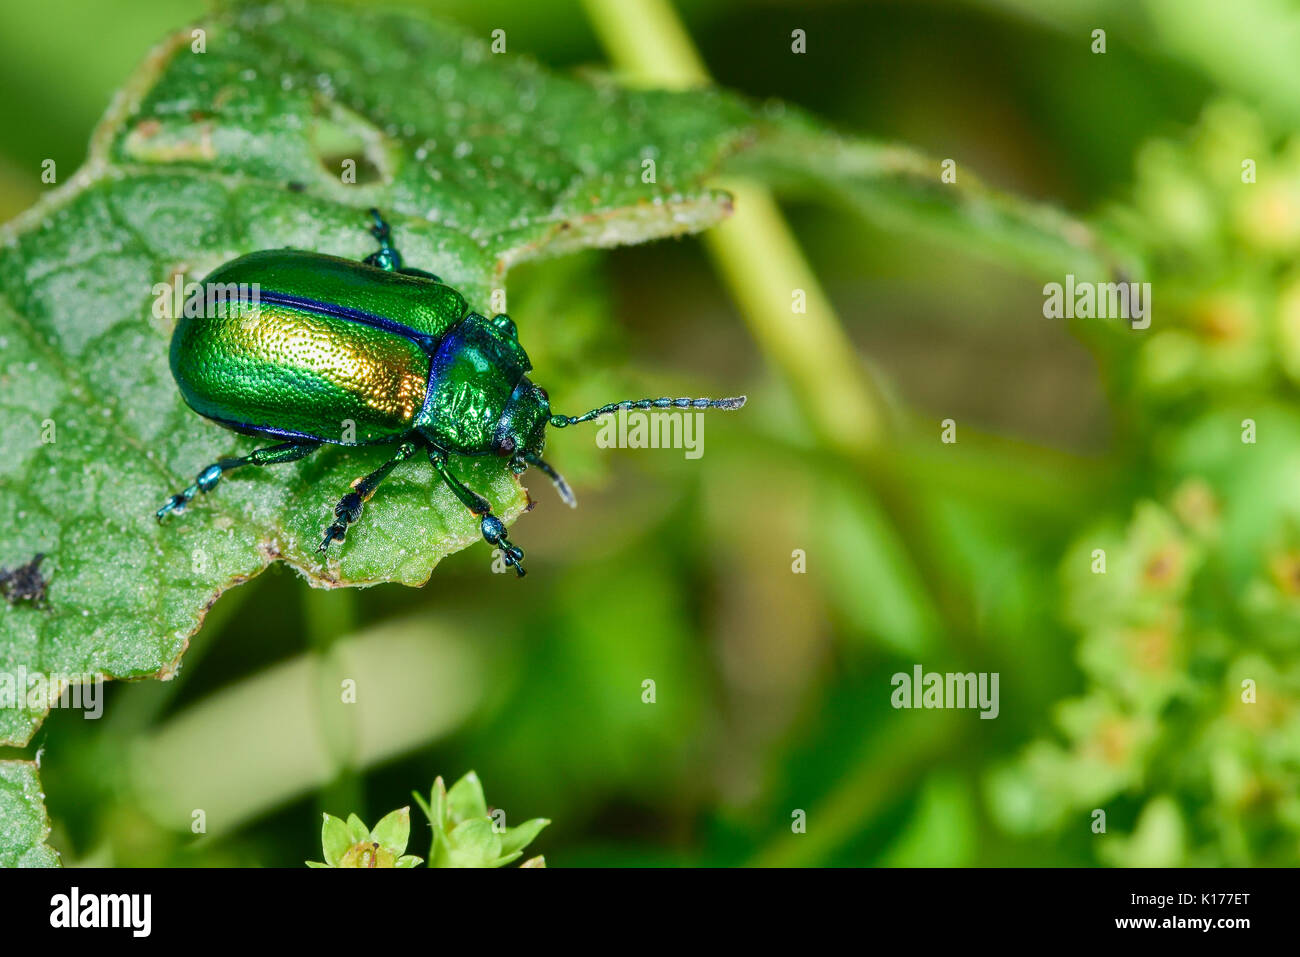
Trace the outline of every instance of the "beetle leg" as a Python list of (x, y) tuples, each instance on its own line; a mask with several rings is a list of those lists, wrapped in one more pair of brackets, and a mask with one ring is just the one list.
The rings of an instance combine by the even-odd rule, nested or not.
[(507, 567), (514, 567), (519, 578), (527, 574), (522, 565), (523, 551), (508, 541), (504, 524), (492, 513), (490, 503), (483, 497), (470, 489), (452, 474), (448, 468), (446, 452), (435, 449), (429, 449), (430, 462), (442, 480), (464, 505), (474, 514), (481, 517), (480, 524), (481, 533), (489, 545), (500, 548)]
[(408, 441), (400, 444), (395, 455), (377, 469), (364, 477), (353, 482), (351, 491), (342, 498), (334, 510), (336, 521), (327, 528), (318, 550), (325, 553), (332, 541), (343, 541), (347, 527), (359, 519), (365, 502), (369, 500), (378, 486), (387, 476), (395, 466), (414, 455), (417, 450), (416, 444)]
[(404, 267), (401, 255), (391, 242), (391, 227), (383, 218), (378, 209), (373, 208), (368, 211), (375, 222), (370, 231), (380, 244), (380, 249), (363, 260), (365, 264), (406, 275), (428, 279), (441, 284), (443, 280), (435, 274), (420, 269)]
[(320, 448), (321, 442), (288, 442), (255, 450), (246, 456), (221, 460), (201, 470), (194, 483), (182, 491), (170, 497), (156, 513), (157, 520), (162, 521), (170, 512), (182, 513), (190, 501), (199, 494), (212, 491), (226, 472), (247, 465), (263, 466), (290, 462), (304, 457)]
[(371, 208), (369, 212), (375, 224), (369, 229), (380, 245), (380, 249), (363, 260), (365, 264), (389, 271), (398, 271), (402, 269), (402, 258), (399, 252), (392, 246), (390, 239), (391, 229), (389, 225), (383, 218), (378, 209)]

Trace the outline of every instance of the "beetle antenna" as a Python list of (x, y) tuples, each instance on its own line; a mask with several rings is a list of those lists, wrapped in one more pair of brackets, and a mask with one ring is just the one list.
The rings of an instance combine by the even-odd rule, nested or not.
[(564, 478), (556, 472), (554, 468), (536, 455), (529, 453), (524, 456), (525, 461), (537, 467), (551, 478), (559, 495), (564, 502), (571, 507), (576, 507), (576, 498)]
[(735, 410), (741, 408), (746, 402), (747, 396), (740, 396), (719, 399), (697, 398), (650, 398), (634, 400), (624, 400), (603, 406), (577, 416), (553, 415), (548, 422), (552, 427), (561, 428), (589, 421), (603, 415), (610, 414), (620, 410), (645, 409), (712, 409)]

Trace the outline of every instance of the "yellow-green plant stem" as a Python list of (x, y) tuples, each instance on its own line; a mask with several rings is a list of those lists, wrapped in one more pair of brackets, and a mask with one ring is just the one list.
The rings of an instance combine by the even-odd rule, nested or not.
[[(969, 596), (945, 569), (941, 544), (905, 476), (895, 473), (885, 446), (886, 414), (879, 394), (768, 189), (752, 182), (722, 182), (736, 199), (735, 215), (703, 235), (706, 248), (757, 343), (789, 384), (804, 417), (823, 445), (851, 463), (894, 523), (921, 579), (927, 582), (953, 636), (970, 636), (973, 612)], [(583, 0), (589, 19), (624, 83), (680, 90), (710, 83), (709, 75), (669, 0)], [(792, 307), (795, 289), (805, 294), (806, 313), (796, 313)]]
[[(759, 346), (786, 378), (811, 426), (828, 446), (857, 458), (878, 445), (886, 427), (878, 395), (775, 201), (764, 187), (748, 181), (731, 180), (720, 184), (735, 196), (735, 216), (704, 235), (705, 245)], [(667, 0), (585, 0), (586, 10), (606, 50), (628, 83), (666, 88), (685, 88), (709, 83), (709, 75)], [(796, 298), (802, 296), (805, 312), (795, 311)]]
[(304, 629), (311, 647), (318, 657), (317, 679), (318, 713), (322, 741), (337, 771), (333, 778), (319, 790), (318, 803), (321, 810), (344, 808), (361, 810), (362, 788), (357, 769), (357, 730), (354, 719), (355, 709), (342, 704), (343, 682), (349, 678), (335, 650), (340, 641), (351, 635), (358, 625), (357, 595), (353, 589), (327, 589), (305, 588), (303, 592)]
[[(326, 736), (320, 709), (324, 682), (320, 656), (309, 652), (265, 669), (219, 689), (194, 702), (132, 742), (127, 771), (132, 802), (169, 830), (190, 832), (193, 809), (205, 810), (208, 838), (229, 833), (270, 810), (315, 791), (334, 814), (363, 813), (360, 789), (352, 796), (327, 790), (343, 771)], [(329, 701), (334, 709), (345, 709), (356, 734), (349, 759), (354, 775), (442, 738), (461, 726), (484, 699), (489, 663), (484, 649), (441, 624), (433, 614), (386, 621), (335, 641), (330, 648), (338, 672), (356, 681), (356, 704), (343, 704), (336, 692)]]

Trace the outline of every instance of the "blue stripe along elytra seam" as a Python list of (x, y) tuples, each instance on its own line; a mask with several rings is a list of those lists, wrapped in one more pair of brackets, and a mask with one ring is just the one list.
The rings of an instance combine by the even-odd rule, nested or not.
[(341, 445), (341, 442), (308, 433), (269, 426), (260, 426), (249, 423), (209, 416), (212, 421), (242, 434), (253, 435), (262, 435), (287, 439), (303, 439)]
[[(374, 314), (344, 306), (303, 297), (294, 296), (276, 292), (260, 292), (259, 301), (298, 308), (328, 316), (350, 320), (389, 332), (407, 339), (419, 345), (428, 352), (431, 346), (436, 346), (437, 340), (408, 326)], [(459, 321), (445, 331), (450, 332)]]

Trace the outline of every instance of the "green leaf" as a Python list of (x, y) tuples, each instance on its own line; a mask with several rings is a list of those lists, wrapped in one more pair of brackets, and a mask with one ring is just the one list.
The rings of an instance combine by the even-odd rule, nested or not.
[(409, 840), (410, 828), (410, 819), (409, 806), (389, 813), (381, 820), (370, 833), (371, 838), (400, 857), (405, 851)]
[(429, 867), (501, 867), (521, 857), (522, 851), (551, 821), (537, 817), (500, 833), (490, 816), (481, 781), (474, 771), (469, 771), (447, 792), (441, 776), (435, 778), (429, 803), (417, 794), (415, 798), (431, 821), (433, 832), (429, 861)]
[(353, 839), (352, 832), (349, 826), (341, 819), (325, 813), (323, 817), (322, 835), (321, 839), (323, 852), (327, 866), (338, 867), (343, 856), (353, 844), (359, 842)]
[(501, 839), (494, 829), (490, 820), (485, 817), (462, 821), (448, 834), (449, 855), (448, 863), (443, 866), (459, 868), (479, 868), (494, 867), (501, 856)]
[(431, 788), (430, 800), (426, 803), (417, 793), (416, 799), (429, 820), (432, 832), (429, 856), (429, 867), (447, 867), (446, 861), (449, 852), (446, 839), (447, 794), (444, 779), (437, 775)]
[(811, 117), (791, 108), (778, 105), (771, 109), (751, 149), (739, 152), (727, 164), (728, 171), (756, 176), (789, 192), (813, 195), (832, 204), (854, 210), (884, 229), (922, 233), (956, 243), (973, 254), (1017, 266), (1035, 275), (1069, 270), (1085, 275), (1106, 278), (1118, 270), (1136, 269), (1134, 256), (1111, 247), (1112, 238), (1054, 207), (1029, 201), (987, 186), (972, 169), (957, 163), (954, 182), (942, 181), (942, 162), (904, 145), (837, 136), (824, 131)]
[(447, 790), (442, 776), (436, 776), (431, 792), (432, 812), (430, 818), (435, 830), (445, 830), (447, 822), (448, 807), (447, 800)]
[(348, 815), (346, 824), (351, 843), (357, 843), (370, 840), (371, 833), (364, 823), (354, 812)]
[(418, 791), (413, 791), (412, 796), (418, 806), (428, 819), (432, 827), (435, 820), (433, 811), (428, 801)]
[[(269, 4), (227, 10), (206, 22), (206, 51), (193, 52), (190, 27), (160, 45), (115, 100), (92, 140), (87, 166), (0, 233), (0, 502), (0, 565), (13, 566), (45, 552), (49, 608), (0, 606), (0, 667), (124, 677), (169, 676), (215, 598), (279, 560), (318, 585), (422, 584), (442, 557), (480, 540), (476, 521), (421, 461), (406, 463), (382, 486), (343, 545), (324, 561), (315, 549), (333, 508), (352, 480), (381, 464), (383, 448), (329, 448), (297, 463), (236, 473), (160, 528), (152, 512), (208, 463), (258, 446), (185, 408), (167, 366), (171, 320), (154, 314), (155, 284), (198, 280), (224, 260), (257, 249), (291, 246), (360, 259), (373, 250), (363, 211), (381, 206), (409, 263), (442, 275), (482, 311), (514, 263), (589, 247), (631, 243), (703, 229), (729, 214), (730, 198), (711, 183), (719, 171), (757, 174), (800, 188), (839, 189), (857, 207), (894, 223), (938, 227), (976, 244), (990, 230), (994, 247), (1034, 260), (1097, 256), (1097, 238), (1065, 217), (985, 190), (969, 175), (939, 186), (938, 164), (897, 148), (836, 137), (793, 109), (763, 109), (718, 91), (626, 91), (607, 81), (552, 76), (518, 55), (492, 56), (484, 40), (417, 16), (325, 5)], [(525, 509), (527, 493), (502, 462), (463, 458), (452, 465), (509, 523)], [(39, 708), (0, 717), (0, 743), (26, 744), (44, 714)], [(518, 316), (522, 341), (546, 337), (545, 316)], [(341, 181), (344, 160), (356, 162), (356, 183)]]
[(451, 851), (446, 832), (439, 830), (435, 830), (431, 844), (428, 867), (433, 868), (444, 868), (457, 866), (451, 863)]
[(482, 784), (475, 771), (469, 771), (447, 792), (446, 805), (451, 821), (458, 823), (471, 818), (486, 817), (488, 812)]
[(50, 828), (35, 763), (23, 761), (0, 761), (0, 867), (59, 867), (59, 855), (46, 843)]
[[(35, 694), (37, 686), (33, 684), (34, 670), (22, 678), (21, 660), (5, 670), (0, 679), (0, 737), (0, 745), (9, 744), (16, 745), (26, 743), (39, 727), (48, 712), (45, 696)], [(0, 601), (0, 655), (4, 654), (5, 642), (6, 606)], [(21, 623), (22, 609), (8, 609), (8, 617)], [(12, 681), (13, 701), (11, 707), (8, 696), (10, 680)], [(38, 672), (43, 679), (46, 673)]]
[(503, 854), (512, 854), (516, 856), (533, 841), (542, 830), (551, 823), (549, 819), (538, 818), (527, 821), (520, 825), (508, 828), (502, 836), (501, 844)]

